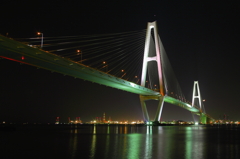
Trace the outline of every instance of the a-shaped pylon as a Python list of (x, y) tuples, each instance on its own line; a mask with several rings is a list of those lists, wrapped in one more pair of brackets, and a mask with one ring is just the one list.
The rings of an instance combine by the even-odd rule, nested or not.
[(192, 102), (192, 106), (195, 106), (195, 101), (196, 101), (195, 99), (199, 100), (198, 101), (199, 106), (200, 110), (200, 114), (199, 123), (203, 124), (207, 124), (207, 122), (209, 119), (207, 117), (202, 101), (200, 90), (198, 81), (194, 81), (193, 90)]
[(198, 99), (199, 106), (201, 111), (202, 111), (202, 100), (200, 92), (199, 84), (198, 81), (194, 81), (193, 89), (192, 102), (192, 106), (196, 105), (195, 104), (195, 99)]
[[(150, 121), (145, 101), (150, 100), (159, 100), (158, 106), (154, 120), (156, 122), (160, 121), (161, 115), (162, 110), (164, 102), (165, 90), (163, 76), (163, 72), (161, 60), (161, 52), (163, 48), (161, 48), (162, 45), (158, 33), (156, 21), (152, 22), (149, 22), (147, 26), (147, 28), (145, 44), (144, 54), (142, 71), (141, 84), (141, 86), (145, 87), (148, 64), (148, 63), (153, 61), (157, 63), (158, 77), (159, 81), (159, 85), (160, 89), (159, 88), (160, 95), (156, 96), (152, 96), (140, 95), (140, 100), (142, 108), (144, 118), (145, 122), (149, 122)], [(151, 38), (155, 39), (154, 40), (156, 55), (150, 57), (149, 54)], [(153, 28), (153, 38), (151, 32)]]

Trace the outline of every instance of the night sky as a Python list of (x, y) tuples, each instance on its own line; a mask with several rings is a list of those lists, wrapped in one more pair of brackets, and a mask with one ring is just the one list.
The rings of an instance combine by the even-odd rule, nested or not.
[[(225, 114), (232, 120), (240, 120), (240, 107), (238, 99), (240, 94), (239, 79), (239, 65), (240, 5), (235, 1), (216, 1), (212, 2), (204, 1), (167, 1), (135, 2), (123, 1), (119, 2), (113, 1), (78, 1), (54, 2), (43, 3), (43, 1), (28, 1), (16, 2), (3, 0), (0, 6), (0, 34), (15, 38), (35, 37), (37, 31), (43, 32), (46, 37), (73, 35), (84, 35), (104, 33), (113, 33), (146, 29), (147, 23), (157, 20), (159, 33), (163, 44), (185, 97), (191, 101), (194, 79), (199, 81), (202, 98), (206, 100), (204, 104), (207, 113), (216, 119), (218, 119)], [(106, 119), (110, 116), (112, 120), (143, 120), (142, 112), (138, 95), (107, 87), (60, 74), (26, 65), (20, 65), (19, 63), (2, 59), (0, 63), (1, 86), (0, 93), (0, 122), (34, 122), (41, 123), (54, 122), (56, 117), (60, 116), (60, 122), (67, 122), (67, 117), (80, 117), (84, 122), (89, 121), (106, 113)], [(162, 120), (182, 120), (193, 121), (191, 113), (175, 105), (165, 104), (163, 109)], [(148, 102), (150, 114), (156, 109), (155, 102)]]

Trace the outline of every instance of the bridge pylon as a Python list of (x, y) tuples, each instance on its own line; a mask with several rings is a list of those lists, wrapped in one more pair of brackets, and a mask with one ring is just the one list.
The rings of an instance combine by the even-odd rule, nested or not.
[(195, 102), (196, 100), (194, 99), (197, 99), (199, 107), (200, 107), (200, 114), (199, 123), (203, 124), (207, 124), (207, 115), (204, 109), (201, 96), (199, 85), (198, 81), (194, 81), (193, 89), (192, 102), (192, 107), (194, 106), (196, 102)]
[[(149, 122), (150, 120), (147, 109), (145, 101), (150, 100), (157, 100), (159, 101), (158, 106), (154, 120), (155, 123), (158, 123), (160, 120), (164, 102), (165, 90), (166, 90), (165, 87), (163, 77), (163, 70), (161, 60), (161, 42), (160, 38), (158, 34), (157, 24), (155, 20), (154, 22), (149, 22), (147, 26), (146, 38), (145, 43), (144, 55), (143, 62), (142, 73), (141, 82), (141, 86), (145, 87), (146, 81), (147, 71), (149, 62), (156, 62), (157, 66), (158, 74), (159, 90), (160, 94), (155, 96), (144, 95), (140, 95), (140, 100), (143, 113), (143, 115), (145, 122)], [(150, 39), (153, 38), (154, 40), (156, 54), (150, 56), (150, 43), (154, 41)]]

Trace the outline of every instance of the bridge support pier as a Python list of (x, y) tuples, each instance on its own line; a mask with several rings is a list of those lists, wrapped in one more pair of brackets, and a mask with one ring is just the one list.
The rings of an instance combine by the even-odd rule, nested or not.
[(206, 114), (202, 113), (201, 112), (200, 116), (199, 120), (200, 119), (199, 123), (203, 124), (207, 124), (207, 118)]
[(164, 96), (148, 96), (140, 95), (140, 101), (142, 109), (144, 120), (146, 122), (150, 122), (150, 120), (147, 109), (145, 101), (150, 100), (157, 100), (159, 101), (157, 109), (154, 120), (153, 122), (157, 124), (158, 124), (160, 120), (163, 107), (164, 101)]
[(202, 113), (200, 114), (199, 123), (204, 124), (212, 124), (215, 120), (212, 118), (208, 116), (206, 115), (208, 114)]

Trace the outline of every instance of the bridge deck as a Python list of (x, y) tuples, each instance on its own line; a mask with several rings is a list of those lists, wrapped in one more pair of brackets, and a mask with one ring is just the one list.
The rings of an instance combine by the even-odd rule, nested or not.
[[(129, 92), (142, 95), (155, 95), (159, 97), (160, 93), (133, 83), (105, 73), (82, 64), (60, 56), (48, 52), (40, 49), (31, 47), (27, 45), (9, 38), (0, 35), (0, 57), (26, 64), (52, 71), (78, 78), (107, 86)], [(173, 104), (179, 106), (192, 112), (200, 116), (200, 111), (198, 108), (194, 107), (187, 103), (185, 103), (177, 99), (173, 98), (167, 95), (164, 99), (165, 102)], [(206, 115), (209, 117), (211, 116)]]
[(63, 74), (97, 83), (125, 91), (137, 94), (146, 95), (159, 95), (159, 92), (154, 91), (136, 84), (105, 73), (82, 64), (63, 57), (58, 56), (58, 55), (47, 52), (46, 51), (31, 47), (27, 45), (5, 37), (0, 35), (0, 57), (26, 64), (49, 70), (54, 72), (58, 72)]

